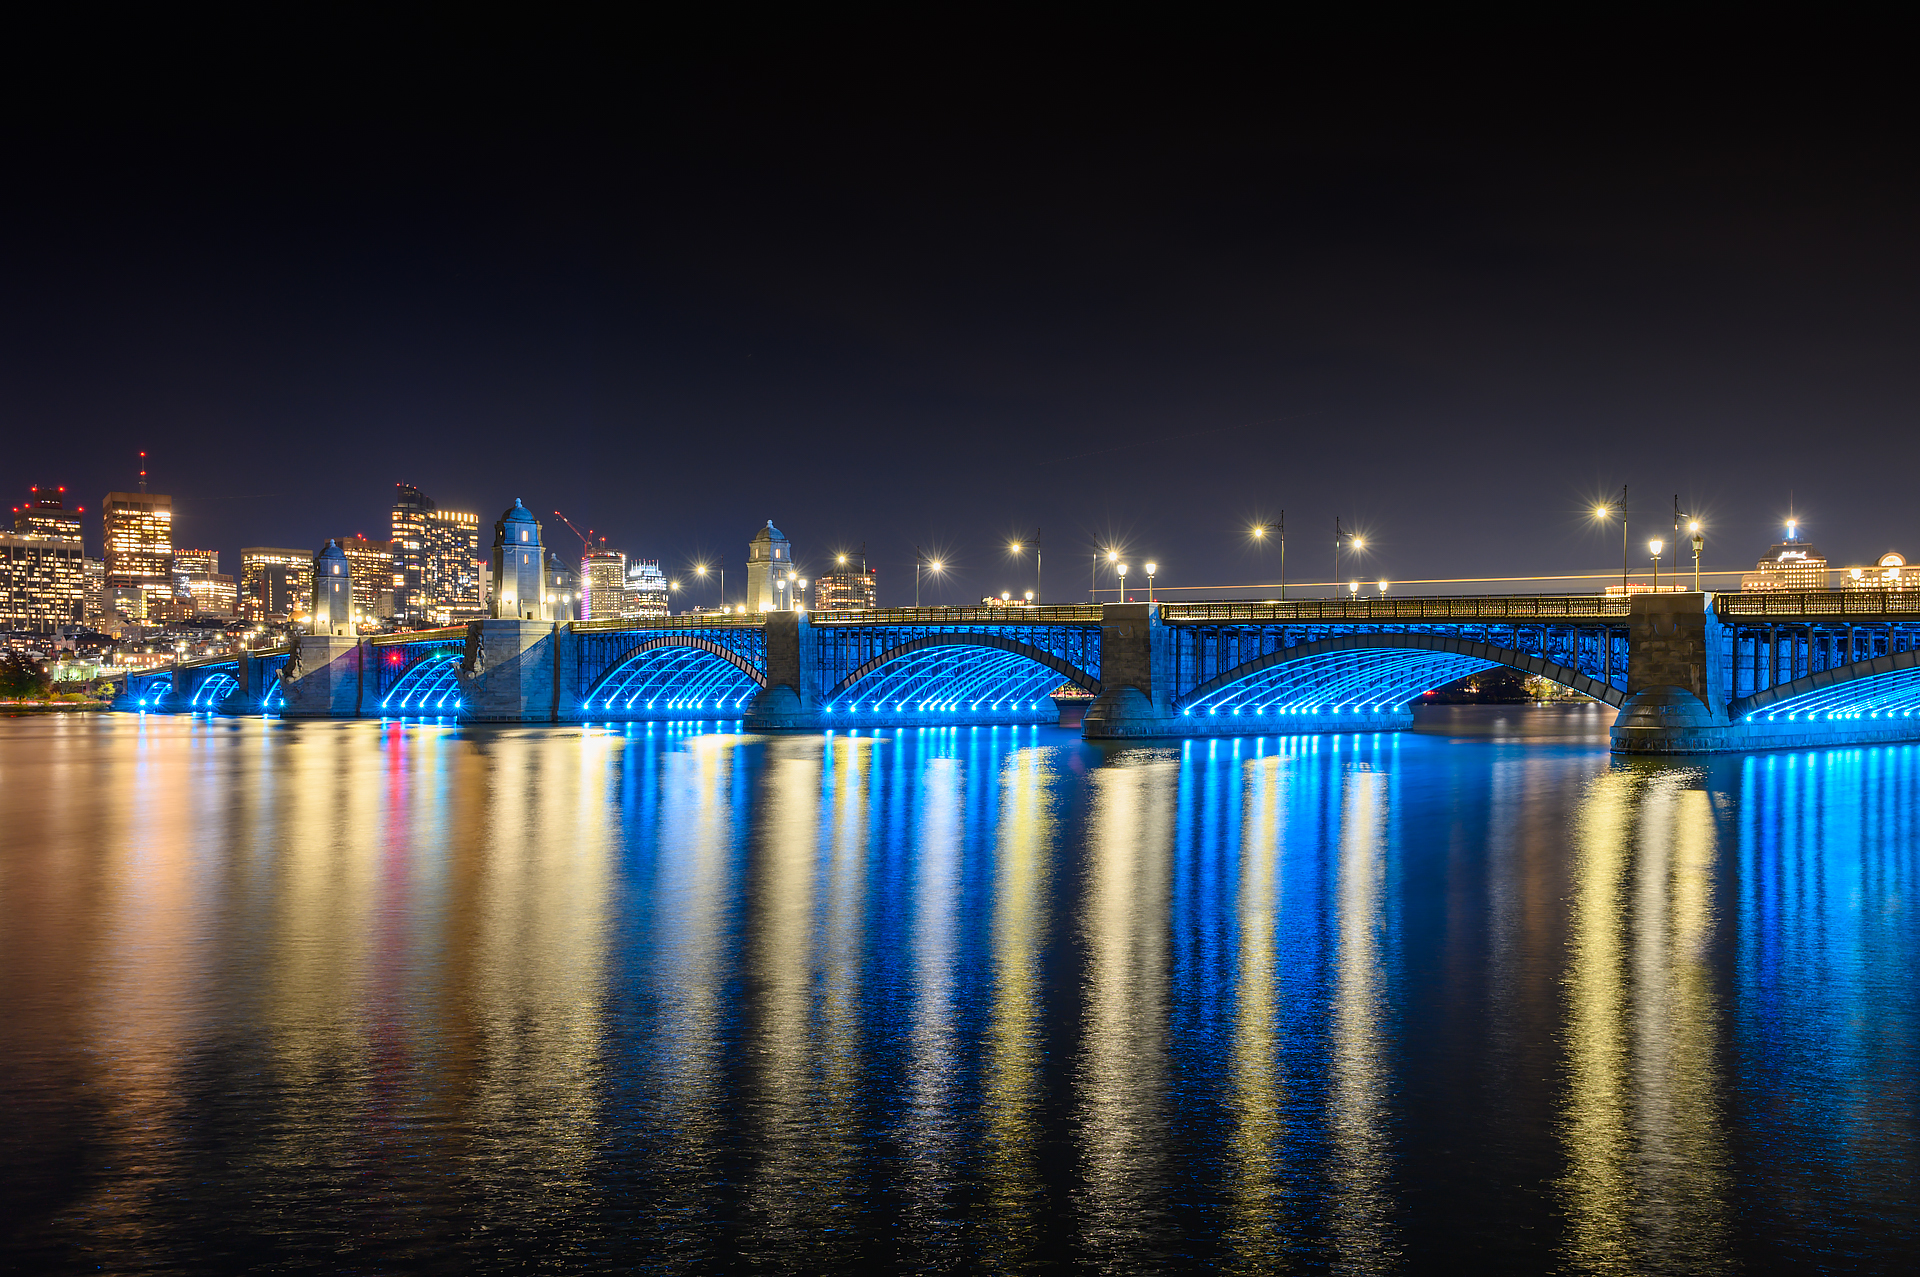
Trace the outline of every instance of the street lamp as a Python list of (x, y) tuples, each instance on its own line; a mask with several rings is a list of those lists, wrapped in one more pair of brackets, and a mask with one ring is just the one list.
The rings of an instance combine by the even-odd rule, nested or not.
[[(1629, 558), (1627, 508), (1627, 486), (1623, 484), (1619, 507), (1622, 519), (1623, 555), (1622, 597), (1626, 598), (1628, 594)], [(1596, 505), (1593, 513), (1597, 520), (1609, 517), (1612, 512), (1612, 505), (1605, 503)]]
[(1694, 592), (1699, 593), (1701, 589), (1700, 578), (1701, 571), (1700, 564), (1704, 541), (1701, 525), (1697, 519), (1689, 522), (1689, 530), (1692, 535), (1692, 546), (1694, 561)]
[(1343, 530), (1340, 517), (1336, 515), (1336, 533), (1334, 545), (1334, 593), (1337, 598), (1340, 552), (1343, 541), (1350, 543), (1354, 550), (1364, 550), (1364, 538), (1351, 530)]
[(920, 607), (920, 587), (921, 573), (923, 568), (930, 573), (937, 574), (942, 571), (943, 565), (939, 559), (926, 559), (921, 550), (916, 545), (915, 550), (915, 608)]
[(1125, 602), (1124, 588), (1125, 580), (1128, 570), (1128, 565), (1121, 563), (1116, 565), (1116, 570), (1119, 581), (1117, 592), (1120, 602)]
[(1276, 524), (1256, 524), (1249, 530), (1255, 542), (1262, 542), (1270, 530), (1277, 532), (1280, 555), (1279, 586), (1279, 598), (1284, 601), (1285, 595), (1285, 511), (1281, 510)]
[(1154, 579), (1157, 572), (1157, 562), (1149, 562), (1144, 565), (1149, 581), (1149, 600), (1151, 605), (1154, 601)]
[(795, 610), (803, 612), (807, 609), (804, 602), (804, 593), (808, 585), (808, 578), (799, 578), (797, 582), (798, 588), (798, 597), (795, 603)]
[(1036, 596), (1042, 587), (1042, 547), (1039, 539), (1041, 530), (1037, 527), (1033, 537), (1028, 541), (1015, 540), (1009, 543), (1009, 552), (1017, 556), (1030, 546), (1034, 550), (1036, 557), (1036, 587), (1031, 597)]
[(1357, 593), (1360, 586), (1360, 582), (1356, 579), (1349, 582), (1349, 587), (1350, 599), (1357, 598)]
[(1659, 581), (1658, 577), (1659, 565), (1659, 560), (1665, 544), (1659, 539), (1650, 540), (1648, 545), (1653, 561), (1653, 592), (1659, 593)]
[(1377, 582), (1377, 588), (1380, 596), (1384, 598), (1387, 593), (1389, 584), (1388, 580), (1382, 579)]

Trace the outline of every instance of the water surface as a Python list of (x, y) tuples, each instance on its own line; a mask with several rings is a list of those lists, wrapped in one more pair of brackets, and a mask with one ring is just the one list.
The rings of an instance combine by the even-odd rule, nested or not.
[(146, 1271), (746, 1270), (1396, 1270), (1456, 1260), (1509, 1271), (1693, 1271), (1764, 1267), (1901, 1269), (1916, 1242), (1920, 747), (1765, 753), (1684, 766), (1611, 760), (1599, 710), (1440, 707), (1413, 733), (1096, 747), (1058, 729), (991, 728), (765, 737), (699, 726), (541, 729), (117, 716), (0, 720), (0, 1264), (19, 1269)]

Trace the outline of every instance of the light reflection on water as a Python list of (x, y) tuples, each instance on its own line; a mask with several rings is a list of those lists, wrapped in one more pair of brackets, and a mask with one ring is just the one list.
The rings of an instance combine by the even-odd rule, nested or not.
[(772, 738), (642, 726), (557, 730), (124, 717), (0, 722), (0, 1172), (9, 1205), (7, 1266), (193, 1271), (321, 1264), (349, 1268), (1086, 1268), (1377, 1271), (1462, 1256), (1510, 1270), (1683, 1271), (1803, 1262), (1865, 1270), (1901, 1267), (1914, 1237), (1920, 1011), (1914, 987), (1920, 748), (1838, 749), (1669, 765), (1612, 762), (1592, 712), (1447, 710), (1406, 736), (1221, 740), (1102, 750), (1059, 731), (1003, 728)]

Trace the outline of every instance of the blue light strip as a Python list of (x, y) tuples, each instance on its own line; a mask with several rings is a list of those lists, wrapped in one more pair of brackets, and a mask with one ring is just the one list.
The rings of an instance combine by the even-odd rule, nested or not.
[(1855, 719), (1869, 720), (1912, 716), (1920, 707), (1920, 669), (1908, 669), (1854, 680), (1835, 686), (1818, 689), (1774, 703), (1750, 716), (1750, 721), (1786, 722)]
[(443, 714), (460, 708), (458, 672), (463, 653), (459, 648), (433, 652), (402, 675), (381, 701), (381, 712), (401, 715)]
[(749, 704), (761, 689), (758, 683), (734, 664), (704, 649), (668, 646), (641, 653), (614, 671), (596, 688), (585, 708), (590, 712), (647, 713), (716, 711), (737, 712)]
[(1032, 710), (1067, 678), (1021, 654), (997, 648), (943, 645), (915, 650), (875, 670), (845, 690), (827, 707), (829, 712), (946, 714), (982, 711)]
[(1382, 648), (1338, 652), (1270, 666), (1198, 698), (1181, 708), (1187, 715), (1272, 715), (1401, 709), (1419, 695), (1496, 664), (1479, 658), (1417, 649)]

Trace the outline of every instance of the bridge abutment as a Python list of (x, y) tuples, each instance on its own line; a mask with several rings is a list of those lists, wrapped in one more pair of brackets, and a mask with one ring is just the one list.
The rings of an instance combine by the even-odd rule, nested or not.
[(292, 656), (282, 676), (285, 700), (281, 713), (286, 718), (352, 717), (359, 712), (362, 668), (360, 640), (349, 636), (312, 634), (298, 636)]
[(1119, 739), (1179, 735), (1171, 704), (1173, 644), (1159, 617), (1158, 608), (1151, 604), (1116, 604), (1104, 606), (1101, 629), (1101, 694), (1086, 708), (1081, 727), (1086, 739)]
[(813, 674), (816, 665), (815, 634), (804, 613), (795, 612), (772, 612), (766, 614), (766, 685), (748, 708), (743, 724), (750, 730), (810, 730), (824, 726), (819, 689)]
[(554, 723), (562, 718), (563, 627), (557, 622), (508, 618), (495, 618), (470, 622), (459, 674), (460, 698), (459, 718), (465, 722)]

